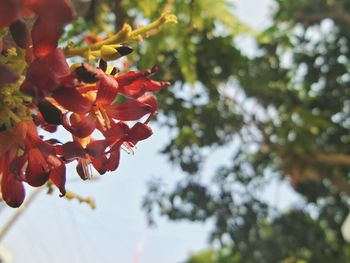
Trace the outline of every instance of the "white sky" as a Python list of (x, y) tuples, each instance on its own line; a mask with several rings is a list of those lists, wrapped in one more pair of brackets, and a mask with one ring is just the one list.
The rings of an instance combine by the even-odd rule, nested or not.
[[(208, 225), (197, 224), (168, 222), (163, 219), (159, 219), (157, 228), (145, 230), (145, 213), (140, 209), (143, 196), (146, 192), (145, 182), (154, 176), (164, 178), (166, 182), (170, 184), (181, 178), (181, 173), (176, 167), (172, 167), (163, 156), (157, 153), (168, 140), (166, 131), (156, 129), (153, 136), (148, 140), (139, 144), (134, 156), (123, 155), (119, 169), (115, 173), (104, 175), (100, 180), (89, 183), (76, 180), (66, 187), (83, 196), (93, 196), (97, 203), (97, 208), (94, 212), (84, 204), (80, 205), (75, 201), (68, 201), (60, 198), (56, 195), (48, 196), (42, 193), (11, 230), (4, 240), (4, 245), (9, 249), (13, 256), (13, 263), (57, 263), (61, 262), (82, 263), (102, 262), (107, 263), (137, 263), (174, 263), (181, 262), (186, 259), (189, 253), (204, 249), (207, 245)], [(261, 29), (268, 24), (268, 5), (272, 0), (235, 0), (237, 13), (241, 19), (257, 29)], [(215, 170), (215, 165), (220, 157), (214, 155), (207, 164), (208, 173)], [(1, 213), (0, 224), (14, 211), (9, 209)], [(139, 261), (135, 261), (135, 257), (138, 247), (142, 247)], [(69, 177), (73, 178), (78, 177), (73, 170)]]

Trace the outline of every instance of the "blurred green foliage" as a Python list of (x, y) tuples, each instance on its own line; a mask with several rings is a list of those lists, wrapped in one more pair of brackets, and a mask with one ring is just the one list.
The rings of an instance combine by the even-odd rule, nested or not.
[[(165, 189), (160, 181), (151, 182), (143, 206), (150, 216), (157, 212), (172, 220), (213, 221), (211, 240), (222, 248), (205, 251), (189, 258), (187, 263), (227, 262), (236, 263), (307, 263), (350, 262), (350, 246), (344, 241), (339, 228), (349, 212), (349, 186), (350, 149), (347, 145), (350, 141), (350, 75), (349, 68), (350, 48), (350, 0), (298, 0), (292, 1), (274, 0), (276, 6), (270, 27), (259, 33), (239, 21), (234, 14), (234, 6), (225, 0), (129, 1), (117, 1), (98, 0), (90, 2), (107, 5), (106, 14), (110, 14), (112, 23), (116, 30), (125, 22), (135, 25), (157, 18), (166, 9), (178, 15), (179, 25), (166, 28), (134, 47), (136, 51), (131, 59), (142, 69), (151, 67), (154, 63), (160, 65), (159, 78), (173, 81), (172, 87), (158, 94), (160, 115), (157, 122), (169, 131), (169, 141), (162, 151), (172, 163), (178, 165), (187, 175), (172, 189)], [(264, 201), (261, 195), (271, 181), (288, 180), (303, 200), (302, 204), (287, 211), (280, 211)], [(219, 148), (232, 149), (232, 159), (219, 167), (209, 183), (203, 166), (207, 157)], [(248, 35), (257, 45), (255, 56), (249, 56), (240, 48), (243, 35)], [(85, 15), (87, 23), (96, 22), (96, 16)], [(86, 14), (97, 14), (88, 10)]]

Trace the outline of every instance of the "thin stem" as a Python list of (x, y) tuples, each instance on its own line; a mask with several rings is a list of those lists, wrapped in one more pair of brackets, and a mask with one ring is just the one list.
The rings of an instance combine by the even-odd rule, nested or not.
[(16, 122), (20, 122), (21, 120), (12, 110), (8, 109), (6, 111), (11, 119)]
[(4, 226), (0, 231), (0, 242), (2, 241), (5, 236), (12, 227), (17, 221), (20, 217), (27, 209), (29, 206), (35, 199), (38, 195), (44, 188), (42, 186), (41, 188), (37, 188), (37, 189), (33, 191), (25, 203), (19, 208), (16, 211), (10, 219), (6, 222)]
[(176, 23), (177, 19), (175, 15), (172, 15), (168, 13), (163, 13), (160, 18), (149, 24), (145, 26), (139, 27), (138, 29), (132, 30), (130, 26), (126, 23), (123, 27), (119, 32), (112, 36), (104, 40), (94, 44), (88, 46), (77, 48), (72, 48), (68, 46), (64, 49), (64, 53), (67, 58), (78, 56), (86, 57), (89, 52), (99, 50), (102, 46), (107, 45), (118, 44), (122, 43), (126, 41), (133, 41), (142, 39), (142, 35), (152, 30), (157, 29), (162, 25), (168, 23)]

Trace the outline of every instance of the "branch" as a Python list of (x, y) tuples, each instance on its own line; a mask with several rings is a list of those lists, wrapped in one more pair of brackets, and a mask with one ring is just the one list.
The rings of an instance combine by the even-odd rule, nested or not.
[(313, 157), (315, 157), (316, 161), (329, 165), (341, 165), (350, 166), (350, 155), (340, 154), (317, 154)]
[(116, 17), (115, 26), (115, 31), (118, 31), (122, 29), (122, 27), (125, 23), (128, 17), (126, 12), (124, 8), (122, 6), (122, 0), (115, 0), (115, 7), (114, 12)]
[(0, 242), (2, 241), (5, 236), (12, 227), (17, 221), (20, 217), (27, 209), (29, 206), (35, 199), (42, 190), (46, 188), (42, 187), (40, 188), (38, 188), (33, 191), (25, 203), (26, 204), (24, 204), (16, 210), (12, 217), (6, 222), (4, 226), (0, 231)]
[(313, 14), (307, 14), (307, 15), (303, 12), (300, 11), (295, 13), (295, 16), (296, 20), (300, 21), (305, 24), (310, 24), (317, 23), (323, 20), (324, 19), (329, 18), (337, 21), (342, 21), (348, 24), (350, 24), (350, 14), (346, 12), (344, 7), (340, 1), (338, 0), (330, 0), (328, 6), (329, 4), (329, 11), (325, 12), (320, 12)]

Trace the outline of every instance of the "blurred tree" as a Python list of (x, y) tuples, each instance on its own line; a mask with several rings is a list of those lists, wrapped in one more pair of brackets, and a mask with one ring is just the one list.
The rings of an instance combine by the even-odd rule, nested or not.
[[(349, 180), (350, 162), (350, 148), (346, 146), (350, 139), (350, 97), (349, 50), (350, 0), (299, 0), (291, 1), (275, 0), (276, 6), (271, 27), (259, 34), (239, 21), (233, 14), (233, 7), (228, 0), (128, 1), (91, 0), (90, 10), (86, 16), (89, 24), (97, 19), (91, 10), (105, 6), (106, 12), (115, 16), (107, 16), (118, 29), (125, 20), (136, 25), (144, 20), (158, 17), (161, 12), (171, 9), (178, 17), (180, 22), (177, 27), (168, 28), (143, 43), (133, 58), (141, 68), (154, 64), (160, 65), (162, 78), (174, 81), (173, 87), (166, 92), (160, 93), (160, 108), (159, 123), (169, 130), (169, 143), (162, 151), (172, 163), (178, 164), (187, 174), (172, 190), (165, 190), (159, 181), (150, 184), (150, 191), (143, 205), (150, 215), (157, 211), (172, 220), (211, 221), (215, 224), (210, 238), (223, 247), (228, 259), (220, 258), (221, 252), (210, 251), (192, 258), (187, 262), (269, 262), (316, 262), (350, 262), (350, 247), (341, 236), (340, 227), (348, 212), (350, 188)], [(280, 211), (261, 200), (262, 189), (274, 180), (289, 180), (297, 193), (305, 200), (302, 206), (286, 212)], [(209, 182), (203, 180), (205, 159), (215, 150), (224, 147), (232, 149), (231, 164), (220, 167)], [(248, 34), (258, 45), (254, 56), (248, 56), (238, 48), (241, 34)]]

